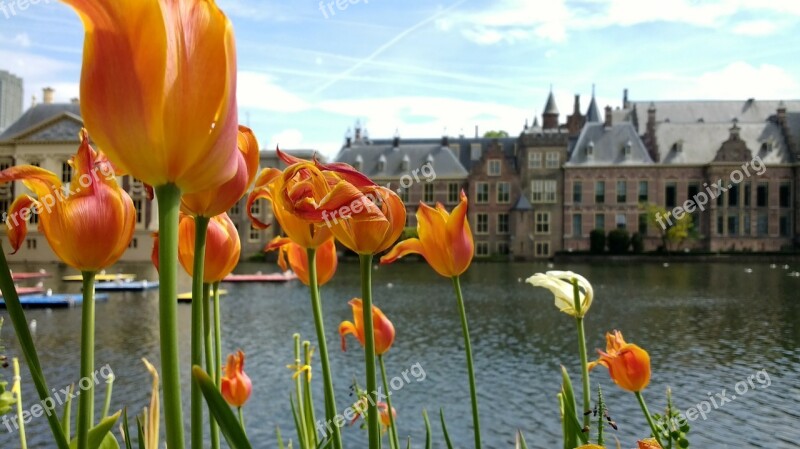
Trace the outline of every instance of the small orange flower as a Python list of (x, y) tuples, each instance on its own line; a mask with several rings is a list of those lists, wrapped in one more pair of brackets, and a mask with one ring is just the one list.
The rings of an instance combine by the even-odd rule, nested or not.
[(377, 405), (379, 412), (379, 419), (381, 423), (385, 428), (389, 428), (391, 424), (391, 418), (396, 418), (397, 414), (396, 410), (393, 406), (391, 411), (392, 415), (390, 419), (388, 404), (382, 402), (378, 402)]
[(638, 441), (638, 449), (662, 449), (662, 446), (653, 438), (649, 438), (647, 439)]
[(606, 333), (607, 348), (605, 352), (598, 350), (601, 358), (589, 364), (589, 370), (598, 365), (605, 366), (609, 371), (610, 376), (615, 383), (622, 388), (631, 392), (640, 392), (648, 385), (651, 375), (650, 358), (647, 352), (635, 344), (626, 343), (620, 331)]
[[(307, 250), (286, 237), (276, 237), (266, 246), (265, 251), (279, 250), (278, 259), (278, 263), (283, 271), (287, 271), (290, 267), (297, 275), (300, 280), (306, 285), (310, 285)], [(321, 286), (327, 283), (334, 276), (338, 263), (334, 238), (331, 237), (317, 248), (316, 254), (317, 276), (318, 285)]]
[(20, 181), (37, 196), (37, 200), (27, 195), (20, 195), (11, 206), (6, 221), (8, 236), (15, 254), (27, 235), (28, 216), (32, 211), (39, 214), (39, 228), (58, 257), (67, 264), (81, 271), (97, 271), (115, 263), (128, 247), (135, 229), (135, 210), (131, 197), (117, 185), (114, 170), (102, 154), (95, 152), (90, 145), (88, 134), (84, 128), (81, 132), (81, 144), (76, 154), (69, 162), (75, 172), (65, 192), (59, 177), (50, 171), (30, 165), (15, 166), (0, 172), (0, 183)]
[(421, 254), (435, 271), (444, 277), (452, 277), (461, 275), (469, 266), (472, 260), (474, 252), (474, 243), (469, 224), (466, 218), (467, 208), (467, 198), (462, 190), (459, 204), (450, 215), (440, 203), (433, 208), (421, 202), (416, 215), (418, 222), (417, 227), (419, 238), (410, 238), (399, 243), (387, 254), (381, 258), (381, 264), (388, 264), (408, 254)]
[[(204, 260), (203, 283), (210, 283), (218, 282), (231, 273), (238, 263), (241, 251), (241, 245), (237, 229), (227, 214), (223, 214), (210, 218), (206, 238), (206, 251)], [(181, 213), (179, 224), (179, 244), (178, 251), (179, 261), (189, 276), (193, 276), (195, 240), (195, 217)], [(158, 269), (158, 235), (155, 234), (153, 251), (151, 258)]]
[(252, 392), (252, 383), (250, 379), (244, 371), (245, 354), (240, 350), (235, 354), (228, 355), (227, 363), (223, 368), (224, 373), (221, 379), (221, 393), (224, 398), (231, 406), (238, 407), (242, 407), (248, 400)]
[[(389, 350), (392, 345), (395, 338), (395, 329), (393, 325), (378, 307), (372, 306), (374, 332), (375, 352), (378, 356)], [(342, 322), (339, 327), (339, 331), (341, 338), (342, 351), (346, 351), (346, 334), (354, 334), (363, 347), (365, 340), (363, 321), (363, 304), (361, 298), (355, 298), (349, 302), (353, 312), (354, 322), (346, 321)]]

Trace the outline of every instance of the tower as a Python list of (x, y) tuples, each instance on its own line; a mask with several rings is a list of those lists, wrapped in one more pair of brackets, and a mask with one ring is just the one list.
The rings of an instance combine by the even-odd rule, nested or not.
[(0, 133), (2, 132), (12, 124), (22, 115), (23, 109), (23, 80), (7, 71), (0, 70)]

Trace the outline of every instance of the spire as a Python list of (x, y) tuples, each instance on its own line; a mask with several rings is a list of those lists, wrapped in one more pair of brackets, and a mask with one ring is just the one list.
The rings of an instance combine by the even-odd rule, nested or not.
[(595, 96), (595, 86), (593, 83), (592, 88), (592, 95), (591, 100), (586, 113), (586, 123), (595, 122), (600, 122), (599, 110), (596, 103)]
[(550, 90), (546, 104), (544, 110), (544, 114), (551, 114), (558, 115), (559, 113), (558, 109), (556, 105), (555, 100), (553, 94), (552, 85)]

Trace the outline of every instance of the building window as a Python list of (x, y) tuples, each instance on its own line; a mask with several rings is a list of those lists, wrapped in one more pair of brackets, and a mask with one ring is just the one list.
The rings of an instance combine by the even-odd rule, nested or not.
[(717, 234), (721, 236), (724, 234), (724, 219), (723, 215), (718, 213), (717, 218)]
[(548, 152), (546, 155), (546, 168), (558, 168), (560, 164), (560, 156), (558, 152)]
[(791, 229), (792, 229), (791, 222), (792, 224), (791, 215), (787, 213), (783, 213), (779, 218), (779, 232), (781, 237), (791, 237), (792, 235)]
[(537, 212), (535, 216), (535, 234), (550, 234), (550, 212)]
[(618, 180), (616, 184), (617, 192), (616, 191), (617, 199), (617, 203), (622, 204), (627, 203), (627, 182), (623, 180)]
[(603, 214), (596, 214), (595, 217), (595, 224), (594, 228), (604, 230), (605, 228), (605, 215)]
[(647, 235), (648, 223), (648, 219), (646, 214), (640, 214), (638, 217), (638, 233), (642, 236), (643, 236)]
[(603, 204), (605, 201), (605, 181), (597, 181), (595, 184), (595, 204)]
[(779, 187), (779, 206), (782, 208), (787, 208), (791, 207), (791, 183), (782, 182)]
[(749, 183), (745, 183), (744, 186), (744, 206), (746, 207), (750, 207), (751, 205), (751, 184)]
[(728, 207), (737, 207), (739, 204), (739, 185), (733, 185), (728, 191)]
[(510, 254), (510, 250), (508, 242), (498, 242), (497, 245), (497, 254), (502, 255), (508, 255)]
[(460, 199), (460, 189), (458, 183), (448, 183), (448, 203), (451, 204), (458, 203)]
[(470, 152), (471, 160), (476, 161), (480, 159), (482, 151), (482, 145), (479, 143), (472, 143), (470, 146)]
[(397, 191), (398, 195), (403, 202), (405, 203), (409, 202), (409, 189), (404, 187), (400, 187)]
[(693, 202), (699, 192), (699, 184), (697, 183), (690, 183), (687, 188), (687, 200), (692, 200)]
[(582, 203), (582, 182), (578, 181), (574, 181), (576, 182), (573, 182), (573, 190), (572, 194), (573, 198), (573, 202), (574, 204), (578, 204)]
[(259, 200), (257, 200), (251, 205), (250, 212), (253, 217), (259, 217), (261, 213), (261, 204)]
[(748, 236), (751, 235), (751, 217), (749, 213), (745, 213), (744, 215), (743, 224), (743, 234)]
[(489, 255), (489, 243), (487, 242), (476, 242), (476, 256), (481, 257), (488, 257)]
[(556, 203), (556, 180), (535, 180), (531, 182), (531, 202), (536, 203)]
[(423, 201), (426, 203), (433, 203), (434, 201), (434, 185), (430, 183), (428, 183), (423, 185)]
[(758, 183), (756, 195), (757, 199), (756, 204), (757, 207), (768, 207), (768, 183)]
[(34, 225), (39, 223), (39, 215), (36, 211), (36, 207), (34, 207), (30, 209), (29, 215), (30, 221), (29, 219), (30, 224)]
[(538, 257), (546, 257), (550, 256), (550, 247), (549, 242), (536, 242), (535, 247), (535, 255)]
[(648, 202), (648, 200), (649, 194), (648, 196), (649, 185), (648, 181), (640, 181), (639, 184), (638, 197), (638, 201), (642, 203), (644, 203)]
[(617, 214), (616, 217), (616, 228), (619, 229), (626, 229), (627, 227), (627, 218), (625, 214)]
[(248, 240), (251, 242), (259, 242), (261, 238), (261, 234), (260, 231), (251, 224), (249, 231)]
[(35, 250), (37, 247), (37, 240), (34, 238), (29, 238), (27, 239), (26, 240), (26, 245), (27, 249), (31, 250)]
[(582, 228), (582, 214), (573, 214), (572, 221), (572, 235), (575, 237), (582, 237), (583, 233)]
[(132, 201), (134, 206), (136, 215), (135, 218), (135, 223), (138, 224), (142, 224), (144, 221), (144, 216), (143, 203), (141, 199), (136, 199)]
[(677, 186), (675, 182), (667, 182), (665, 188), (665, 204), (668, 209), (676, 208), (677, 203)]
[(508, 234), (510, 229), (509, 226), (509, 214), (505, 213), (499, 213), (497, 216), (497, 234)]
[(68, 183), (71, 181), (72, 177), (72, 166), (66, 161), (62, 163), (62, 175), (61, 177), (62, 183)]
[(727, 217), (727, 224), (728, 236), (735, 236), (739, 235), (739, 219), (738, 214), (732, 214)]
[(476, 227), (476, 234), (488, 234), (489, 228), (488, 218), (488, 214), (484, 213), (478, 213), (476, 217), (477, 226)]
[(483, 204), (488, 203), (489, 199), (489, 184), (484, 182), (480, 182), (476, 184), (476, 204)]
[(134, 249), (138, 248), (138, 240), (137, 238), (133, 238), (129, 244), (128, 248), (130, 249)]
[(507, 182), (497, 182), (497, 202), (502, 204), (510, 202), (510, 184)]
[(501, 174), (501, 161), (498, 159), (490, 159), (488, 162), (488, 175), (491, 176), (500, 176)]
[(240, 203), (237, 201), (231, 208), (228, 214), (232, 217), (238, 217), (240, 214)]
[(542, 153), (538, 152), (532, 152), (529, 154), (528, 167), (529, 168), (541, 168), (542, 164)]
[(768, 215), (762, 212), (757, 214), (757, 236), (767, 236), (769, 231), (768, 230)]

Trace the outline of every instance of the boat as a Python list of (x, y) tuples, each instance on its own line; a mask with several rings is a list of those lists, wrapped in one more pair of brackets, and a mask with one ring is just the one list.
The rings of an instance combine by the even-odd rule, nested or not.
[(254, 274), (233, 274), (226, 276), (223, 280), (223, 282), (286, 282), (299, 278), (293, 271), (287, 271), (282, 273), (275, 273), (263, 274), (259, 272)]
[[(22, 296), (42, 293), (46, 290), (41, 286), (25, 287), (16, 286), (16, 289), (18, 296)], [(0, 297), (3, 297), (2, 292), (0, 292)]]
[[(98, 274), (94, 277), (96, 282), (128, 281), (132, 281), (136, 278), (135, 274), (126, 273), (110, 274), (106, 274)], [(68, 275), (62, 277), (62, 280), (68, 282), (79, 282), (83, 280), (82, 275)]]
[(15, 282), (18, 281), (34, 279), (41, 279), (51, 277), (52, 275), (44, 270), (40, 270), (39, 272), (12, 272), (12, 278)]
[[(19, 299), (23, 308), (67, 308), (77, 306), (82, 304), (83, 298), (81, 294), (56, 294), (46, 294), (21, 296)], [(95, 294), (95, 301), (104, 301), (108, 299), (108, 294)], [(0, 299), (0, 308), (5, 309), (6, 307), (4, 300)]]
[[(178, 296), (178, 302), (181, 303), (191, 303), (192, 301), (192, 292), (183, 292), (185, 293), (180, 293)], [(227, 295), (227, 290), (221, 289), (218, 292), (220, 296)]]
[(159, 286), (159, 281), (151, 281), (145, 280), (139, 281), (130, 280), (126, 281), (114, 281), (112, 282), (108, 281), (95, 283), (95, 291), (117, 291), (121, 292), (128, 291), (143, 291), (156, 288)]

